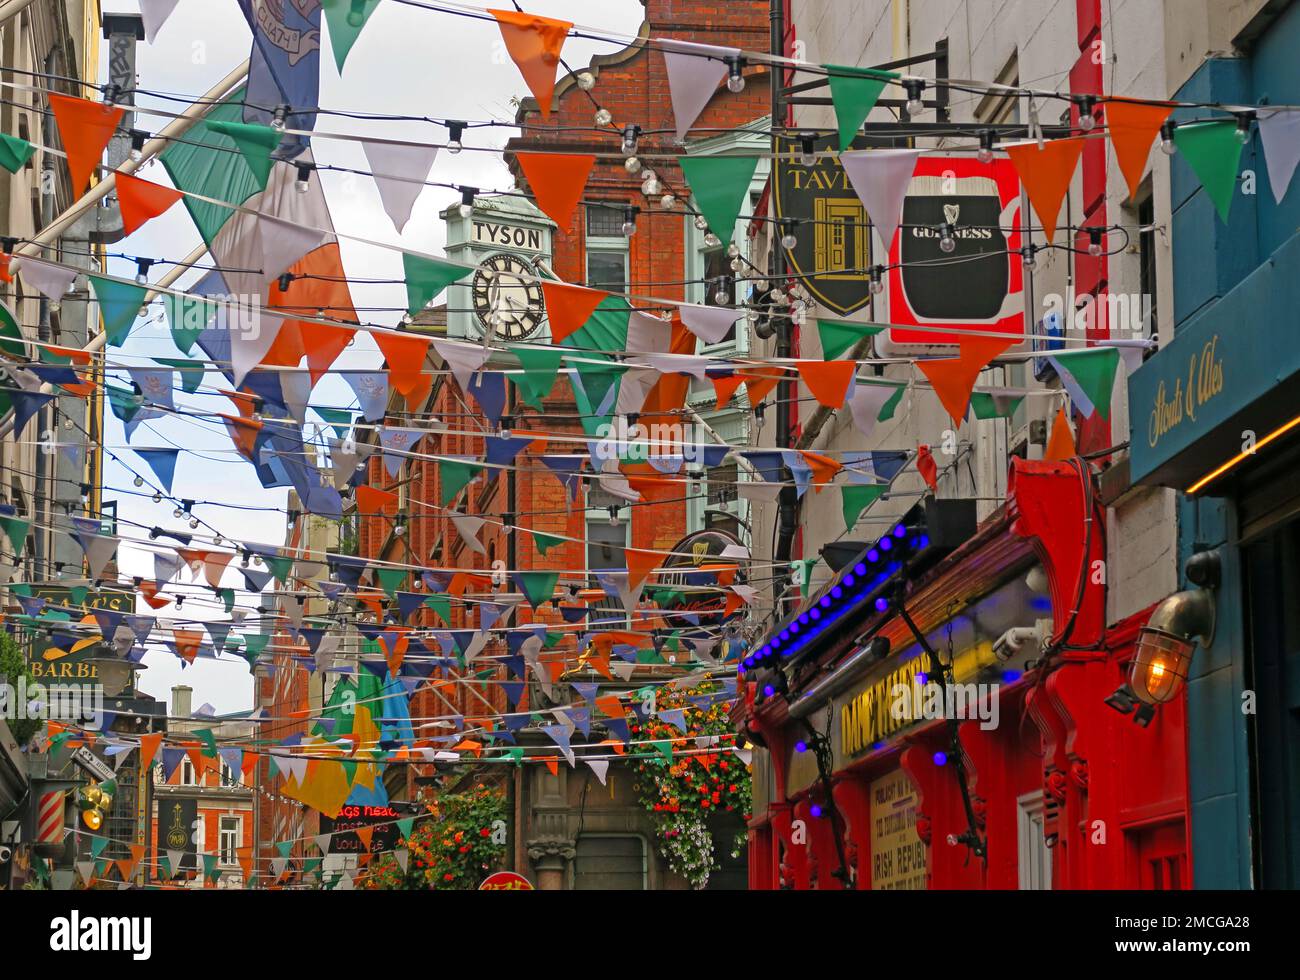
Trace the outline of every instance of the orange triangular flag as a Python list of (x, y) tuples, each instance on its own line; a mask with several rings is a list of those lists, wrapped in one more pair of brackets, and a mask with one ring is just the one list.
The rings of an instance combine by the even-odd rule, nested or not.
[(544, 119), (549, 117), (561, 51), (572, 23), (533, 15), (520, 11), (488, 9), (498, 22), (507, 49), (537, 102)]
[(1085, 145), (1085, 137), (1072, 137), (1046, 141), (1041, 150), (1036, 140), (1004, 147), (1018, 173), (1049, 244), (1053, 243), (1059, 211)]
[(558, 776), (558, 758), (553, 756), (546, 756), (543, 760), (547, 768), (553, 776)]
[(917, 360), (917, 364), (929, 380), (941, 402), (956, 425), (960, 426), (967, 412), (972, 391), (979, 374), (991, 360), (1012, 345), (1016, 341), (991, 338), (972, 338), (962, 342), (958, 358)]
[(8, 282), (12, 282), (12, 275), (10, 271), (10, 262), (13, 256), (0, 250), (0, 281)]
[(172, 600), (165, 598), (158, 598), (158, 589), (155, 582), (148, 580), (143, 580), (139, 586), (139, 590), (148, 605), (154, 609), (160, 609), (170, 604)]
[(225, 421), (227, 429), (235, 446), (246, 459), (253, 460), (257, 439), (263, 428), (263, 422), (218, 413), (219, 417)]
[(606, 292), (558, 282), (542, 281), (542, 288), (553, 342), (560, 342), (585, 325), (597, 306), (610, 295)]
[(184, 196), (180, 191), (123, 173), (116, 173), (116, 189), (123, 221), (124, 233), (128, 236), (149, 220), (162, 214)]
[(363, 825), (357, 827), (355, 831), (364, 848), (367, 852), (370, 850), (374, 829), (373, 825)]
[(746, 393), (752, 409), (756, 409), (763, 400), (785, 376), (785, 372), (778, 368), (771, 368), (746, 373), (741, 376), (746, 383)]
[(641, 549), (629, 548), (624, 550), (628, 566), (628, 588), (633, 591), (644, 582), (651, 571), (658, 568), (662, 562), (662, 557), (659, 553)]
[(1065, 410), (1061, 407), (1056, 416), (1044, 455), (1044, 460), (1064, 460), (1072, 458), (1078, 454), (1072, 431)]
[(178, 653), (188, 663), (193, 663), (202, 642), (203, 632), (199, 630), (186, 630), (173, 627), (175, 645)]
[(1165, 103), (1146, 103), (1119, 101), (1106, 101), (1105, 106), (1106, 124), (1118, 165), (1128, 184), (1131, 198), (1136, 198), (1151, 148), (1161, 127), (1173, 110), (1173, 105)]
[(147, 770), (154, 758), (163, 737), (162, 733), (140, 735), (140, 751), (139, 766), (141, 770)]
[(625, 717), (626, 711), (621, 700), (616, 695), (611, 694), (599, 696), (595, 700), (595, 705), (602, 713), (609, 717), (618, 719)]
[(516, 153), (517, 159), (539, 208), (557, 222), (562, 231), (569, 229), (575, 208), (581, 198), (595, 161), (595, 155), (538, 153)]
[(843, 467), (839, 462), (830, 458), (816, 453), (805, 451), (800, 451), (801, 455), (812, 470), (813, 483), (815, 492), (819, 493), (833, 480), (835, 476)]
[(348, 345), (356, 331), (350, 328), (319, 324), (300, 323), (301, 339), (306, 355), (312, 383), (314, 387), (328, 371), (337, 357)]
[(371, 335), (385, 356), (391, 387), (401, 394), (406, 395), (417, 387), (423, 380), (426, 355), (430, 342), (429, 338), (408, 334), (373, 331)]
[(48, 99), (57, 123), (61, 140), (67, 156), (73, 194), (78, 197), (87, 190), (104, 152), (124, 114), (123, 108), (49, 92)]
[(357, 487), (355, 493), (359, 512), (363, 515), (395, 514), (398, 506), (398, 495), (392, 492), (379, 489), (362, 484)]
[(587, 665), (605, 677), (612, 680), (612, 675), (610, 665), (610, 652), (607, 650), (590, 653), (587, 658)]
[(740, 375), (733, 375), (711, 378), (717, 397), (716, 411), (723, 411), (734, 396), (739, 387), (746, 379)]
[(839, 409), (843, 407), (847, 399), (857, 366), (856, 361), (837, 361), (801, 360), (796, 362), (796, 366), (803, 381), (819, 403), (831, 409)]

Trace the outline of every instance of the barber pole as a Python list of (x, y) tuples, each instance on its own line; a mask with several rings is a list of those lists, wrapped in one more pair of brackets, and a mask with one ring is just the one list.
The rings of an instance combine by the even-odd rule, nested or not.
[(59, 789), (42, 793), (38, 801), (35, 845), (42, 856), (56, 856), (62, 852), (65, 826), (66, 790)]

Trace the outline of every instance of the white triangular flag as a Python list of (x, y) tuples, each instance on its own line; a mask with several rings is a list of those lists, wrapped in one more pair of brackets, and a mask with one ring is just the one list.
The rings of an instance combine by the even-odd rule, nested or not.
[(741, 314), (739, 310), (727, 307), (680, 304), (679, 309), (682, 322), (689, 331), (708, 344), (716, 344), (722, 341)]
[(1269, 180), (1276, 202), (1280, 204), (1287, 191), (1300, 159), (1300, 110), (1291, 109), (1261, 110), (1257, 111), (1256, 116), (1268, 170)]
[(478, 534), (485, 522), (483, 518), (457, 513), (449, 513), (452, 522), (461, 538), (470, 549), (481, 555), (486, 555), (486, 550), (478, 538)]
[(60, 301), (71, 288), (78, 274), (75, 269), (68, 269), (37, 259), (24, 256), (18, 269), (21, 275), (23, 282), (54, 302)]
[(404, 230), (436, 159), (437, 147), (392, 143), (377, 140), (364, 142), (363, 146), (385, 210), (399, 234)]
[(467, 344), (444, 340), (434, 339), (432, 345), (440, 356), (445, 360), (453, 375), (463, 391), (467, 391), (470, 386), (473, 373), (479, 369), (491, 354), (490, 348), (481, 344)]
[(152, 45), (161, 29), (172, 13), (179, 0), (139, 0), (141, 14), (145, 31), (145, 37), (148, 44)]
[(652, 367), (665, 374), (678, 373), (689, 374), (702, 381), (708, 380), (707, 369), (713, 363), (709, 357), (698, 355), (680, 355), (668, 353), (669, 354), (649, 354), (627, 358), (627, 363), (637, 364)]
[(629, 316), (626, 350), (630, 353), (651, 354), (668, 352), (671, 344), (672, 323), (657, 316), (640, 311), (633, 311)]
[(301, 425), (305, 425), (305, 416), (307, 405), (311, 395), (311, 374), (306, 371), (291, 371), (280, 372), (281, 390), (287, 409), (292, 417)]
[(273, 346), (284, 321), (277, 316), (264, 316), (250, 308), (243, 308), (229, 322), (229, 332), (233, 381), (236, 387), (241, 386), (248, 373), (259, 364)]
[(184, 851), (177, 849), (167, 849), (167, 858), (170, 877), (174, 877), (181, 869), (184, 857)]
[(403, 873), (407, 872), (409, 861), (409, 850), (405, 848), (394, 850), (393, 855)]
[(258, 217), (262, 260), (262, 272), (268, 281), (278, 278), (306, 255), (333, 237), (329, 232), (266, 214), (262, 214)]
[(738, 58), (740, 49), (719, 47), (672, 39), (656, 39), (654, 43), (663, 51), (678, 140), (684, 141), (688, 132), (729, 71), (728, 58)]
[(629, 681), (636, 668), (636, 664), (627, 662), (612, 662), (610, 664), (611, 670), (623, 681)]
[(609, 760), (584, 759), (583, 761), (591, 768), (602, 785), (606, 785), (606, 778), (609, 765)]
[(848, 403), (855, 427), (865, 436), (869, 436), (877, 422), (882, 407), (896, 394), (897, 388), (891, 385), (854, 384)]
[(116, 536), (102, 535), (87, 535), (80, 538), (90, 571), (90, 579), (95, 580), (99, 579), (106, 565), (112, 558), (117, 549), (119, 540)]
[(635, 414), (640, 412), (651, 390), (662, 376), (657, 369), (645, 367), (630, 367), (623, 375), (619, 389), (614, 413), (621, 416)]
[(903, 203), (918, 158), (922, 151), (909, 149), (878, 149), (840, 153), (840, 160), (852, 186), (863, 204), (887, 251), (891, 245), (900, 220)]

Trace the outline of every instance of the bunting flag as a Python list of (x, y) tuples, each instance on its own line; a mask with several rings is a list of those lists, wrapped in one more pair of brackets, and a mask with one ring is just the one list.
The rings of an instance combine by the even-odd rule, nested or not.
[(513, 373), (508, 376), (510, 381), (517, 386), (525, 402), (539, 411), (543, 411), (543, 400), (551, 391), (555, 383), (564, 354), (559, 350), (548, 348), (520, 347), (511, 347), (511, 351), (520, 362), (523, 369), (523, 374)]
[(1003, 147), (1016, 169), (1049, 244), (1054, 242), (1057, 218), (1077, 165), (1086, 143), (1086, 137), (1072, 137), (1047, 141), (1041, 147), (1036, 140)]
[(280, 132), (268, 125), (216, 118), (208, 120), (208, 127), (211, 132), (228, 137), (240, 153), (256, 181), (259, 190), (265, 190), (274, 164), (272, 156), (282, 142)]
[(569, 22), (527, 14), (521, 11), (509, 11), (489, 8), (488, 12), (497, 20), (507, 49), (533, 95), (544, 120), (550, 116), (556, 75), (564, 42), (573, 25)]
[(531, 570), (511, 572), (512, 578), (531, 606), (535, 610), (541, 605), (552, 600), (559, 575), (558, 571)]
[[(243, 106), (241, 117), (244, 122), (270, 124), (275, 120), (275, 106), (304, 107), (291, 112), (284, 121), (286, 129), (308, 133), (315, 127), (321, 73), (322, 13), (319, 3), (285, 3), (268, 0), (239, 0), (239, 5), (254, 37), (249, 56), (248, 83), (248, 103)], [(285, 133), (275, 154), (278, 159), (295, 160), (309, 148), (310, 136)]]
[[(181, 294), (167, 294), (162, 297), (164, 308), (167, 314), (170, 332), (174, 343), (179, 351), (187, 355), (191, 354), (198, 338), (208, 327), (209, 323), (218, 312), (218, 306), (202, 298)], [(201, 379), (201, 373), (195, 383), (195, 389)]]
[(1227, 223), (1239, 176), (1239, 163), (1244, 146), (1237, 137), (1237, 124), (1233, 119), (1180, 125), (1174, 131), (1174, 141), (1178, 151), (1195, 173), (1223, 222)]
[(971, 394), (979, 375), (992, 360), (1012, 345), (1016, 341), (991, 338), (969, 338), (961, 344), (959, 357), (951, 359), (921, 359), (916, 362), (918, 367), (928, 378), (941, 402), (956, 426), (960, 426), (968, 411)]
[(378, 4), (380, 0), (320, 0), (325, 20), (328, 25), (331, 44), (338, 72), (342, 74), (347, 57), (368, 20)]
[(916, 466), (918, 472), (932, 492), (937, 494), (938, 490), (937, 479), (937, 464), (928, 445), (923, 444), (918, 447)]
[(879, 334), (883, 328), (878, 326), (834, 320), (818, 319), (817, 324), (823, 360), (835, 360), (855, 346), (862, 340)]
[(840, 487), (842, 494), (842, 508), (846, 533), (852, 533), (862, 512), (884, 494), (889, 489), (887, 485), (871, 484), (846, 484)]
[(553, 342), (560, 343), (584, 326), (591, 317), (598, 305), (611, 295), (607, 292), (544, 279), (541, 284)]
[(739, 58), (742, 52), (737, 48), (720, 47), (676, 39), (658, 38), (653, 42), (663, 53), (678, 141), (685, 142), (688, 133), (729, 72), (729, 60)]
[(148, 221), (164, 213), (185, 196), (180, 191), (120, 172), (116, 176), (116, 190), (123, 221), (124, 234), (128, 236)]
[(1264, 152), (1270, 184), (1276, 203), (1281, 203), (1290, 185), (1300, 159), (1300, 111), (1293, 109), (1261, 109), (1256, 112), (1256, 119)]
[(1128, 185), (1131, 199), (1137, 198), (1151, 149), (1161, 128), (1173, 109), (1172, 104), (1106, 100), (1105, 105), (1106, 129), (1115, 153), (1117, 163)]
[(895, 233), (900, 222), (903, 204), (921, 150), (905, 149), (876, 149), (872, 150), (843, 152), (840, 156), (840, 161), (850, 182), (875, 226), (886, 251), (891, 247)]
[(436, 159), (438, 147), (398, 143), (381, 140), (366, 140), (362, 145), (385, 210), (399, 234), (404, 231)]
[(137, 283), (116, 280), (90, 275), (89, 280), (99, 305), (107, 345), (122, 346), (139, 315), (147, 294), (146, 288)]
[(750, 186), (758, 163), (758, 157), (740, 156), (713, 157), (705, 156), (683, 156), (678, 158), (678, 163), (694, 197), (698, 210), (704, 217), (710, 229), (724, 247), (731, 243), (742, 208), (748, 203)]
[(977, 420), (984, 420), (998, 418), (1011, 418), (1024, 400), (1024, 395), (1009, 391), (994, 390), (972, 393), (970, 404), (971, 410)]
[(1113, 347), (1101, 347), (1049, 358), (1079, 411), (1087, 418), (1099, 413), (1102, 419), (1109, 419), (1113, 390), (1120, 360), (1118, 349)]
[(388, 401), (389, 383), (387, 372), (342, 372), (342, 376), (358, 399), (362, 416), (368, 422), (374, 422), (384, 418)]
[(36, 147), (27, 140), (6, 134), (0, 134), (0, 166), (12, 173), (16, 173), (23, 168), (35, 153)]
[(539, 554), (544, 556), (552, 549), (560, 546), (566, 543), (566, 539), (534, 530), (530, 532), (535, 548)]
[(448, 286), (468, 276), (472, 270), (445, 262), (404, 252), (403, 257), (404, 276), (407, 288), (408, 312), (412, 316), (424, 309)]
[(180, 449), (134, 449), (135, 453), (145, 460), (157, 477), (168, 495), (172, 495), (173, 481), (176, 463)]
[(390, 387), (403, 395), (407, 395), (426, 381), (425, 364), (430, 338), (411, 334), (375, 331), (370, 334), (385, 357)]
[(60, 139), (66, 153), (73, 194), (78, 198), (88, 189), (104, 153), (125, 113), (124, 108), (50, 92), (46, 94), (58, 127)]
[(33, 288), (52, 302), (60, 302), (71, 288), (78, 274), (76, 270), (67, 268), (23, 255), (19, 273), (24, 283)]
[(16, 438), (20, 436), (26, 425), (34, 415), (52, 401), (56, 396), (51, 393), (20, 391), (15, 390), (8, 393), (13, 407), (13, 433)]
[(145, 38), (148, 44), (153, 45), (158, 34), (176, 7), (178, 0), (139, 0), (141, 14), (145, 31)]
[(846, 404), (858, 365), (853, 361), (822, 361), (800, 360), (795, 362), (799, 375), (806, 386), (820, 404), (830, 409), (840, 409)]
[(731, 307), (688, 304), (679, 304), (678, 309), (682, 324), (693, 334), (706, 344), (717, 344), (723, 341), (734, 327), (741, 314), (741, 310)]
[(1064, 408), (1059, 408), (1055, 417), (1044, 455), (1044, 460), (1064, 460), (1072, 458), (1077, 455), (1077, 451), (1071, 426)]
[(827, 64), (825, 68), (836, 118), (839, 137), (839, 150), (844, 151), (849, 149), (863, 124), (876, 104), (886, 84), (900, 77), (897, 73)]
[(453, 460), (443, 459), (437, 463), (440, 479), (441, 489), (440, 502), (442, 507), (447, 508), (460, 492), (484, 470), (483, 465), (467, 460)]
[(515, 156), (538, 207), (556, 222), (562, 231), (571, 228), (574, 212), (583, 195), (590, 174), (595, 162), (595, 156), (588, 154), (537, 153), (517, 152)]

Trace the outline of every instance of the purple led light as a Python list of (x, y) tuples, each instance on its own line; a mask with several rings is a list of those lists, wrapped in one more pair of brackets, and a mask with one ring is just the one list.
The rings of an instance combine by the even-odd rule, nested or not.
[(789, 632), (792, 634), (797, 634), (800, 629), (799, 622), (792, 622), (789, 628)]
[(845, 574), (841, 584), (845, 587), (852, 587), (855, 581), (853, 574)]
[(881, 539), (878, 543), (879, 548), (883, 551), (888, 551), (893, 547), (892, 540), (888, 537), (886, 537)]
[(902, 539), (901, 538), (905, 537), (907, 532), (905, 527), (901, 524), (893, 530), (894, 537)]
[(936, 766), (944, 766), (947, 761), (947, 757), (946, 753), (939, 751), (934, 754), (933, 759)]
[(774, 685), (768, 684), (764, 686), (764, 693), (765, 697), (771, 697), (775, 694), (775, 690)]
[(867, 573), (867, 566), (863, 563), (859, 562), (854, 567), (854, 572), (861, 577)]
[(879, 561), (880, 556), (878, 551), (875, 549), (871, 549), (867, 554), (867, 559), (874, 564)]
[(821, 613), (819, 609), (814, 608), (809, 611), (810, 618), (815, 621), (821, 619)]
[(884, 612), (888, 607), (888, 601), (883, 597), (878, 597), (875, 601), (874, 605), (876, 610), (879, 612)]
[(810, 814), (815, 818), (821, 818), (823, 810), (819, 804), (813, 804), (810, 808)]
[(807, 625), (810, 618), (809, 613), (805, 612), (800, 615), (798, 619), (798, 622), (803, 625)]
[(778, 637), (780, 641), (785, 642), (789, 640), (790, 636), (790, 631), (786, 629), (782, 630)]
[(831, 594), (832, 598), (837, 600), (843, 597), (843, 590), (839, 585), (832, 587)]
[(802, 753), (807, 751), (807, 746), (806, 742), (802, 741), (797, 741), (795, 747), (797, 753)]
[(827, 596), (823, 596), (819, 601), (819, 605), (824, 609), (829, 609), (831, 605), (831, 599)]

